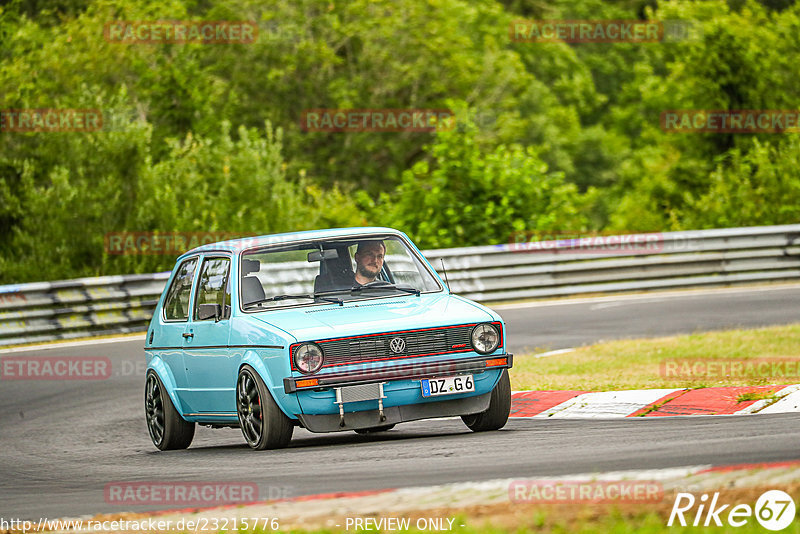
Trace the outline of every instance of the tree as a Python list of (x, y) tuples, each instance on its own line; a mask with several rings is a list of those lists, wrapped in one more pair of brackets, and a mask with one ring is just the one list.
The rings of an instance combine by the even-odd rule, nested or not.
[(402, 182), (394, 194), (383, 196), (372, 216), (375, 221), (396, 227), (410, 234), (421, 247), (436, 248), (509, 242), (518, 233), (538, 231), (585, 231), (587, 222), (581, 211), (585, 199), (572, 184), (565, 183), (562, 173), (550, 172), (534, 148), (517, 145), (502, 145), (487, 153), (482, 152), (476, 142), (477, 129), (470, 123), (461, 128), (438, 133), (435, 143), (427, 148), (428, 158), (419, 162), (403, 173)]

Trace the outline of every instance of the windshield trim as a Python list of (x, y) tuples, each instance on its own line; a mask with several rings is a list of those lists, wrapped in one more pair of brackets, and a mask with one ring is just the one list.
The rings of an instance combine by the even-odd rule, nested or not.
[[(339, 236), (328, 238), (303, 239), (287, 243), (279, 243), (262, 246), (256, 246), (242, 250), (238, 253), (237, 270), (237, 307), (239, 312), (243, 314), (249, 314), (306, 307), (331, 306), (340, 306), (332, 302), (311, 302), (303, 304), (290, 304), (274, 306), (262, 309), (242, 308), (241, 264), (244, 255), (256, 252), (265, 252), (273, 248), (277, 249), (290, 245), (296, 245), (308, 244), (321, 241), (348, 241), (354, 239), (380, 239), (382, 236), (396, 238), (401, 241), (438, 286), (438, 290), (421, 291), (420, 294), (432, 294), (444, 292), (444, 288), (436, 274), (422, 255), (410, 241), (400, 233), (359, 233), (343, 236)], [(415, 297), (414, 294), (398, 290), (395, 294), (381, 295), (349, 299), (343, 302), (345, 306), (349, 303), (389, 298), (406, 297)]]

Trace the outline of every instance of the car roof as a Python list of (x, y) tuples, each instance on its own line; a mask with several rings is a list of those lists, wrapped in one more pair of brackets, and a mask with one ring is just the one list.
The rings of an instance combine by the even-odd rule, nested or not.
[(225, 251), (238, 252), (245, 249), (254, 248), (270, 245), (283, 244), (314, 239), (334, 238), (360, 235), (383, 234), (392, 234), (404, 236), (403, 232), (387, 227), (350, 227), (343, 228), (324, 229), (274, 234), (229, 240), (201, 245), (182, 254), (178, 259), (179, 262), (186, 256), (198, 253), (212, 251)]

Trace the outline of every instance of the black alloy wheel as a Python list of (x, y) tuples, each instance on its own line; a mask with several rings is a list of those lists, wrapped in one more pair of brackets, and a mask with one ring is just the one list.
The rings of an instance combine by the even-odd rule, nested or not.
[(163, 450), (185, 449), (191, 444), (195, 431), (195, 423), (184, 420), (175, 408), (160, 379), (154, 371), (150, 371), (147, 375), (145, 390), (145, 415), (149, 433), (152, 441), (158, 449)]
[(238, 377), (236, 389), (237, 405), (237, 412), (242, 432), (246, 441), (251, 448), (258, 450), (283, 448), (287, 446), (291, 439), (294, 427), (293, 421), (286, 416), (276, 404), (260, 376), (252, 367), (245, 365), (241, 370)]

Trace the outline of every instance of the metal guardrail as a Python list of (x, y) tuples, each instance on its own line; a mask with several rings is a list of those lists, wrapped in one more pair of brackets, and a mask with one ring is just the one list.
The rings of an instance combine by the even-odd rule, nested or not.
[[(800, 279), (800, 229), (799, 225), (740, 228), (557, 240), (423, 251), (431, 263), (440, 272), (443, 259), (452, 291), (476, 301), (488, 302), (565, 296), (590, 293), (651, 290)], [(170, 273), (140, 275), (115, 276), (0, 286), (0, 346), (63, 339), (101, 334), (144, 331)]]

